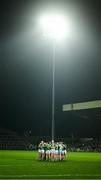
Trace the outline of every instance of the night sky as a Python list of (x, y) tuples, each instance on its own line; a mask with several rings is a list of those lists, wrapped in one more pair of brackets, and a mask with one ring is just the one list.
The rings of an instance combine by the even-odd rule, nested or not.
[(55, 104), (55, 133), (56, 137), (64, 137), (71, 136), (72, 132), (75, 136), (86, 137), (101, 137), (101, 109), (70, 112), (62, 112), (62, 105), (68, 103), (73, 103), (101, 99), (101, 25), (101, 11), (100, 0), (43, 0), (40, 1), (36, 0), (2, 0), (0, 3), (0, 127), (8, 128), (23, 133), (30, 130), (34, 136), (51, 136), (51, 105), (52, 73), (52, 44), (50, 40), (46, 39), (42, 36), (41, 31), (38, 26), (38, 17), (44, 12), (56, 11), (65, 13), (66, 16), (70, 18), (74, 26), (69, 37), (62, 42), (56, 44), (56, 63), (55, 86), (55, 97), (56, 95)]

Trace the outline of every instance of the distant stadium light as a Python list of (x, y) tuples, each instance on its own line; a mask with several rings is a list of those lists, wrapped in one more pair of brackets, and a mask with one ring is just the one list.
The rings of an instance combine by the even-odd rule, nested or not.
[(42, 27), (43, 31), (43, 34), (51, 38), (56, 39), (61, 39), (65, 37), (67, 30), (69, 31), (70, 29), (69, 25), (68, 28), (66, 22), (65, 17), (61, 16), (62, 15), (58, 15), (48, 14), (50, 15), (46, 14), (48, 15), (43, 15), (40, 19), (40, 23)]

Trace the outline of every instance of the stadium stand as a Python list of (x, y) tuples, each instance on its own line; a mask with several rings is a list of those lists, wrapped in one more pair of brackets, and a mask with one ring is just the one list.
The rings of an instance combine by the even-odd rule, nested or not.
[[(0, 150), (37, 150), (39, 142), (42, 140), (46, 142), (51, 140), (50, 137), (46, 137), (44, 136), (42, 137), (32, 136), (30, 133), (26, 132), (22, 135), (19, 135), (19, 134), (15, 132), (4, 128), (0, 128)], [(91, 152), (101, 152), (101, 138), (86, 138), (69, 137), (65, 138), (56, 138), (56, 142), (64, 142), (67, 146), (67, 151), (80, 152), (80, 151)]]
[(11, 150), (12, 148), (12, 150), (16, 149), (21, 150), (26, 149), (26, 144), (25, 140), (23, 136), (19, 135), (15, 132), (8, 130), (9, 129), (0, 128), (0, 149), (6, 149)]

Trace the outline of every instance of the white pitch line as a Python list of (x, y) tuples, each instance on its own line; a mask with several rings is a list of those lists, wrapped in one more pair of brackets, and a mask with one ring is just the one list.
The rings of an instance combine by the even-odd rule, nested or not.
[(0, 175), (0, 177), (36, 177), (47, 176), (45, 177), (51, 176), (49, 177), (54, 176), (83, 176), (88, 177), (86, 176), (90, 177), (88, 176), (95, 176), (93, 177), (99, 176), (100, 178), (101, 174), (57, 174), (59, 175), (54, 174), (56, 175), (50, 174), (45, 175), (47, 174), (44, 175), (44, 174), (41, 175)]

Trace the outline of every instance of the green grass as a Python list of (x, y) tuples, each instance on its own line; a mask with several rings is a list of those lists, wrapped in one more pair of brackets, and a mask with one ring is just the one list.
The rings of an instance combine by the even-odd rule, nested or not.
[(37, 159), (38, 155), (37, 152), (19, 151), (0, 151), (0, 179), (7, 179), (5, 178), (12, 179), (60, 179), (86, 179), (101, 179), (101, 153), (74, 153), (72, 152), (68, 153), (67, 161), (61, 162), (54, 162), (38, 161)]

